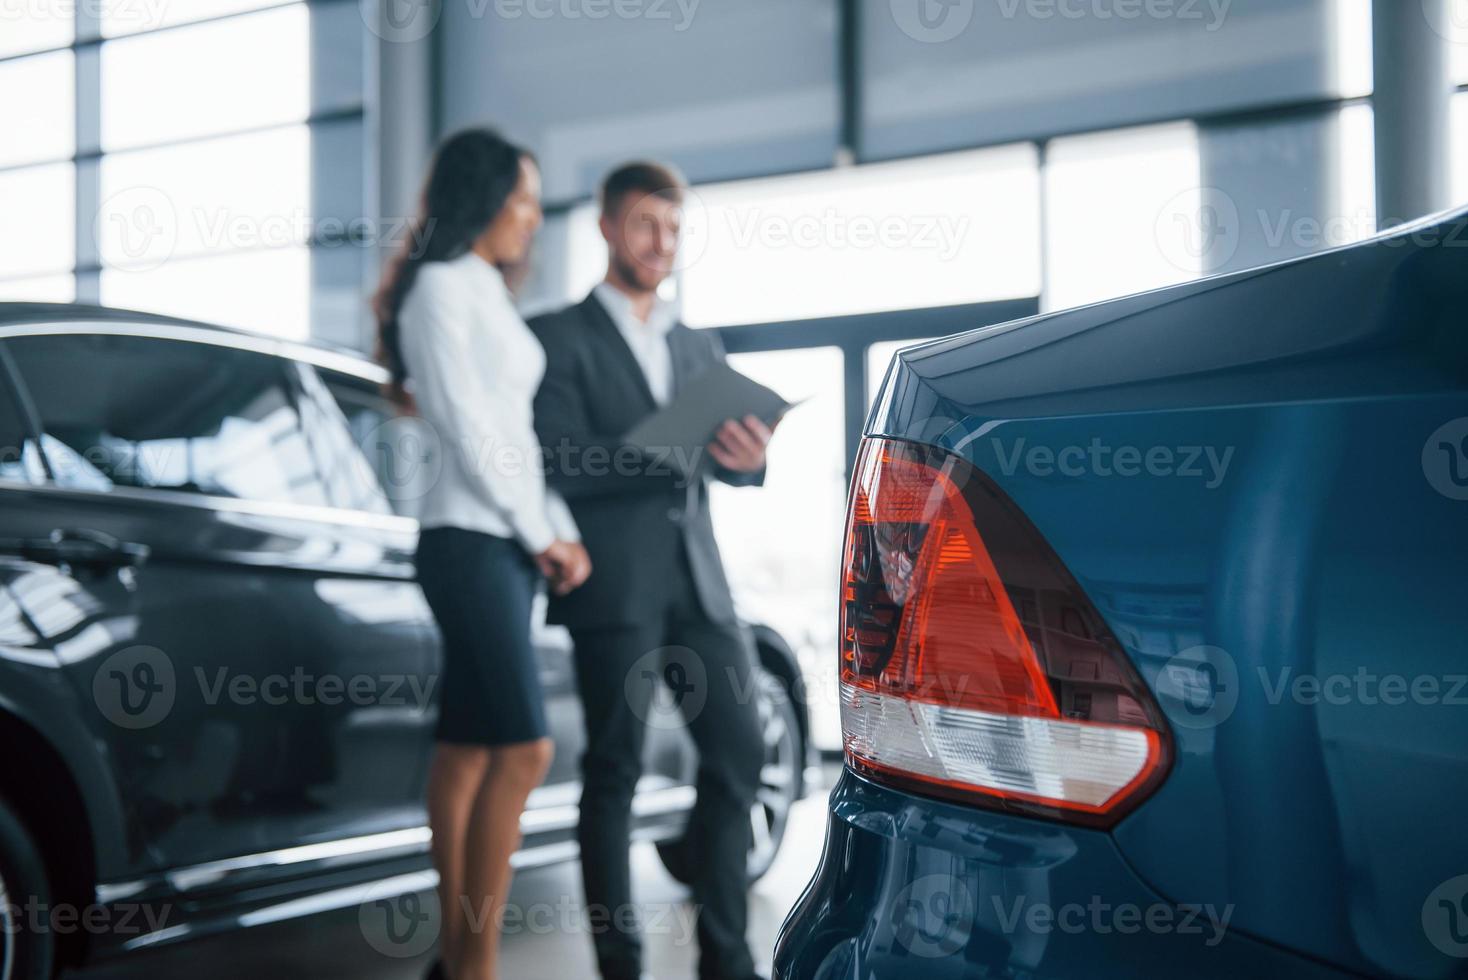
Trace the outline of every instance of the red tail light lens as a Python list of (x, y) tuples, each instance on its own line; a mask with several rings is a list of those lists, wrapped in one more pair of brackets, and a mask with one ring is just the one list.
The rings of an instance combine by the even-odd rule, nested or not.
[(1171, 750), (1159, 709), (1097, 612), (1029, 521), (989, 479), (958, 457), (932, 447), (875, 438), (864, 443), (853, 483), (845, 552), (841, 680), (843, 732), (848, 763), (867, 775), (923, 792), (1089, 824), (1109, 825), (1134, 806), (1164, 775)]

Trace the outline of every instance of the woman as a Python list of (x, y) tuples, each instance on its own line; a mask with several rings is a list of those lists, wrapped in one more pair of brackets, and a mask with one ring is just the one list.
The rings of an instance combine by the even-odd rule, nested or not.
[(532, 603), (540, 575), (562, 594), (578, 586), (590, 573), (589, 559), (572, 530), (558, 534), (553, 522), (570, 523), (548, 501), (532, 426), (532, 401), (544, 370), (545, 354), (513, 306), (503, 273), (524, 261), (541, 220), (539, 172), (533, 158), (489, 130), (476, 129), (454, 135), (438, 149), (425, 191), (414, 247), (390, 272), (377, 298), (381, 352), (402, 403), (411, 404), (438, 435), (443, 469), (421, 503), (417, 575), (443, 635), (444, 659), (436, 746), (428, 780), (428, 809), (442, 913), (441, 960), (431, 975), (460, 980), (495, 978), (500, 922), (526, 799), (544, 777), (553, 755), (530, 635)]

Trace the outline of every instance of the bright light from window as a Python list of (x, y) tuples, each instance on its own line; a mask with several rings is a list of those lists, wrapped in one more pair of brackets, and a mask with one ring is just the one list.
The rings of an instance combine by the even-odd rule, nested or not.
[(1047, 277), (1045, 309), (1072, 307), (1193, 279), (1201, 273), (1216, 215), (1203, 213), (1199, 147), (1196, 129), (1190, 122), (1058, 139), (1050, 144), (1045, 176)]
[(1337, 93), (1347, 99), (1370, 95), (1374, 84), (1371, 0), (1335, 0), (1328, 10), (1335, 29), (1330, 51), (1334, 68)]
[(96, 227), (104, 263), (111, 265), (156, 265), (167, 259), (256, 248), (306, 244), (310, 233), (310, 131), (303, 126), (160, 149), (106, 155), (102, 162), (102, 208)]
[(888, 370), (896, 353), (904, 348), (924, 343), (930, 338), (895, 341), (888, 341), (872, 344), (867, 349), (867, 401), (869, 405), (874, 401), (880, 391)]
[(1343, 219), (1343, 233), (1327, 235), (1329, 246), (1348, 244), (1375, 235), (1377, 222), (1376, 206), (1374, 113), (1371, 105), (1361, 104), (1347, 107), (1339, 113), (1337, 124), (1338, 143), (1335, 160), (1335, 192), (1337, 212)]
[(947, 305), (1036, 295), (1039, 283), (1039, 183), (1036, 151), (1027, 144), (982, 151), (789, 177), (700, 187), (690, 199), (681, 289), (685, 319), (692, 326), (730, 325)]
[(0, 278), (20, 277), (38, 273), (56, 273), (74, 267), (75, 185), (73, 164), (63, 163), (0, 172), (0, 209), (6, 234), (0, 235)]
[(1452, 137), (1453, 145), (1452, 156), (1453, 182), (1452, 194), (1454, 202), (1458, 204), (1468, 203), (1468, 93), (1456, 95), (1452, 103)]
[(607, 269), (607, 248), (599, 229), (599, 207), (594, 204), (577, 206), (567, 214), (568, 227), (566, 238), (564, 294), (573, 302), (580, 301), (604, 276)]
[(168, 263), (145, 271), (104, 269), (101, 279), (102, 302), (106, 305), (178, 316), (295, 339), (305, 339), (310, 333), (311, 257), (305, 248), (270, 249)]
[(107, 42), (101, 48), (103, 105), (102, 128), (104, 148), (111, 150), (306, 120), (310, 105), (309, 12), (303, 3), (228, 20)]
[(72, 158), (75, 150), (75, 86), (73, 54), (68, 50), (0, 62), (0, 135), (0, 167), (36, 162), (55, 161)]
[(67, 303), (75, 301), (75, 280), (73, 274), (60, 275), (8, 281), (0, 281), (0, 302), (37, 302)]
[(64, 47), (72, 43), (74, 36), (74, 3), (69, 0), (28, 0), (24, 3), (0, 9), (0, 57)]
[(103, 37), (117, 37), (165, 27), (241, 13), (265, 7), (278, 5), (283, 0), (171, 0), (165, 3), (149, 3), (144, 0), (123, 0), (102, 5), (101, 16)]
[(839, 748), (839, 713), (835, 691), (818, 683), (836, 640), (838, 574), (844, 522), (845, 494), (843, 359), (839, 348), (824, 348), (732, 355), (731, 366), (771, 387), (790, 400), (807, 399), (791, 411), (781, 423), (769, 448), (767, 480), (762, 488), (713, 487), (712, 518), (740, 612), (748, 621), (768, 624), (795, 647), (803, 662), (809, 660), (810, 709), (818, 746)]

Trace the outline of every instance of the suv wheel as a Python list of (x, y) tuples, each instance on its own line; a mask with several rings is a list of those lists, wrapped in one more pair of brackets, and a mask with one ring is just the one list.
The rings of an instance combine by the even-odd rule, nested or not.
[(52, 910), (49, 884), (41, 855), (23, 825), (8, 807), (0, 802), (0, 980), (47, 980), (51, 977), (54, 951), (54, 938), (48, 926)]
[[(776, 675), (761, 667), (756, 669), (759, 692), (757, 702), (765, 750), (760, 784), (751, 813), (753, 840), (746, 872), (751, 883), (762, 877), (773, 864), (783, 840), (791, 807), (801, 797), (804, 775), (804, 756), (797, 712), (790, 692)], [(690, 884), (696, 856), (688, 854), (682, 839), (658, 844), (658, 853), (669, 874), (680, 883)]]

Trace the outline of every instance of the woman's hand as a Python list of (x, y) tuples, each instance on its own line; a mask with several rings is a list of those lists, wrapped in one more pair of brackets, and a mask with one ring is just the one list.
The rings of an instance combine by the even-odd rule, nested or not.
[(557, 540), (534, 559), (556, 595), (566, 595), (584, 583), (592, 572), (591, 562), (585, 547), (579, 542)]

